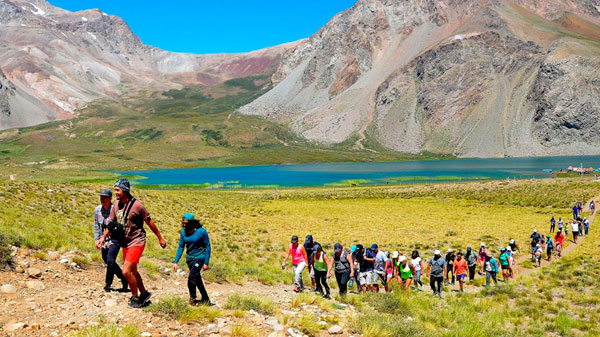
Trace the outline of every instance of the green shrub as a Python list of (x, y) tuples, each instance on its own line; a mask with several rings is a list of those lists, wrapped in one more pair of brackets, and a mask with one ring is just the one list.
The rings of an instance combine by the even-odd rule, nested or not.
[(13, 246), (20, 246), (20, 239), (17, 237), (7, 235), (5, 232), (0, 231), (0, 267), (11, 265), (13, 264), (11, 253), (12, 253), (11, 248)]
[(228, 297), (225, 308), (231, 310), (253, 310), (260, 313), (267, 315), (273, 315), (275, 310), (275, 306), (273, 302), (269, 299), (262, 298), (257, 296), (247, 295), (234, 294)]
[(95, 327), (88, 327), (81, 331), (68, 334), (67, 336), (72, 337), (135, 337), (139, 336), (139, 332), (135, 326), (131, 325), (121, 328), (114, 324), (105, 324)]
[(211, 307), (201, 305), (196, 307), (190, 306), (186, 300), (178, 297), (165, 297), (147, 307), (145, 311), (152, 313), (159, 316), (171, 318), (183, 322), (194, 322), (206, 320), (212, 322), (221, 315), (220, 311)]

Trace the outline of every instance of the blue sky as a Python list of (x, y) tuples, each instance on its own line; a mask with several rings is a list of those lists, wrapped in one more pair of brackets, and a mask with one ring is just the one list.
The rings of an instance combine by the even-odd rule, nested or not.
[(229, 53), (250, 51), (300, 39), (312, 35), (336, 14), (352, 6), (356, 0), (252, 0), (211, 1), (201, 0), (178, 1), (104, 0), (49, 0), (52, 5), (72, 11), (97, 8), (109, 14), (116, 15), (124, 19), (143, 42), (169, 51), (199, 53), (213, 53), (224, 52)]

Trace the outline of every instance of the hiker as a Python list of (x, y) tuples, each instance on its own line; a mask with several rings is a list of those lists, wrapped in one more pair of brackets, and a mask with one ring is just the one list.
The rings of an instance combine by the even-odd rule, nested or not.
[[(104, 291), (108, 292), (113, 291), (111, 287), (115, 276), (121, 280), (122, 286), (120, 289), (115, 290), (119, 292), (129, 292), (127, 281), (123, 275), (121, 269), (116, 261), (120, 248), (120, 243), (115, 239), (111, 237), (109, 232), (104, 241), (100, 246), (101, 254), (102, 258), (106, 265), (105, 284)], [(100, 194), (100, 205), (97, 206), (94, 211), (94, 223), (93, 230), (97, 250), (98, 248), (98, 243), (102, 235), (107, 228), (107, 221), (110, 215), (112, 208), (112, 192), (108, 189), (103, 189)]]
[(414, 287), (422, 291), (424, 290), (424, 286), (422, 281), (421, 280), (422, 273), (424, 269), (423, 261), (422, 260), (419, 255), (419, 252), (416, 250), (414, 250), (411, 255), (411, 258), (410, 263), (413, 267), (414, 273)]
[(562, 217), (559, 217), (558, 224), (558, 230), (560, 231), (564, 230), (564, 220), (563, 222)]
[[(308, 260), (306, 261), (311, 261), (313, 253), (314, 253), (313, 249), (315, 245), (320, 245), (319, 243), (313, 240), (313, 236), (311, 235), (307, 235), (305, 239), (304, 248), (305, 249)], [(308, 267), (309, 274), (311, 281), (312, 290), (315, 290), (315, 275), (314, 270), (312, 264), (309, 263), (307, 267)]]
[(561, 257), (562, 248), (564, 243), (565, 236), (560, 229), (559, 229), (554, 238), (555, 246), (556, 244), (556, 249), (557, 257)]
[(572, 211), (573, 209), (573, 219), (576, 219), (578, 217), (579, 213), (579, 208), (577, 203), (573, 208)]
[(319, 244), (315, 244), (313, 247), (313, 252), (311, 260), (311, 264), (314, 271), (315, 278), (316, 290), (319, 294), (325, 298), (330, 299), (330, 289), (327, 283), (327, 279), (331, 277), (331, 271), (333, 266), (333, 262), (327, 255)]
[(467, 266), (468, 268), (467, 262), (463, 257), (463, 256), (462, 252), (458, 252), (456, 256), (456, 260), (454, 263), (454, 274), (456, 274), (456, 277), (459, 283), (460, 288), (460, 292), (464, 292), (464, 282), (467, 275)]
[(338, 286), (340, 296), (345, 296), (347, 292), (347, 286), (350, 279), (354, 278), (355, 274), (354, 262), (351, 254), (346, 251), (340, 243), (336, 243), (334, 246), (334, 254), (333, 258), (334, 270), (336, 279)]
[(556, 221), (553, 215), (550, 220), (550, 225), (551, 225), (550, 229), (550, 233), (553, 233), (555, 231)]
[[(377, 244), (373, 244), (371, 248), (375, 254), (374, 269), (375, 276), (380, 279), (385, 290), (387, 292), (389, 291), (387, 283), (386, 263), (387, 259), (386, 254), (379, 249)], [(380, 290), (377, 282), (375, 282), (374, 286), (376, 293)]]
[[(446, 274), (447, 272), (445, 279), (447, 283), (451, 281), (451, 284), (455, 286), (454, 260), (455, 262), (456, 256), (451, 248), (450, 247), (447, 251), (447, 256), (446, 254), (445, 260), (447, 265)], [(451, 274), (452, 276), (450, 279), (447, 274)]]
[(364, 259), (363, 261), (364, 253), (364, 249), (363, 245), (359, 244), (352, 248), (355, 250), (352, 253), (352, 260), (354, 261), (355, 277), (357, 293), (362, 293), (363, 285), (367, 285), (361, 283), (361, 275), (363, 271), (364, 265)]
[(589, 205), (590, 215), (593, 215), (595, 210), (595, 204), (594, 200), (591, 200)]
[(478, 259), (476, 254), (473, 252), (471, 247), (467, 247), (467, 251), (465, 255), (465, 259), (467, 262), (469, 274), (469, 280), (472, 281), (474, 280), (476, 271), (477, 263)]
[(393, 251), (391, 257), (390, 261), (391, 273), (391, 279), (389, 276), (389, 270), (388, 273), (388, 289), (391, 289), (391, 285), (393, 280), (398, 278), (399, 257), (400, 255), (399, 251), (395, 250), (397, 251)]
[(510, 263), (508, 254), (506, 252), (506, 248), (501, 246), (500, 251), (501, 253), (499, 257), (500, 265), (502, 272), (503, 281), (505, 282), (508, 280), (509, 276)]
[(495, 258), (493, 257), (491, 252), (486, 253), (486, 259), (484, 264), (485, 268), (484, 267), (486, 274), (486, 287), (490, 287), (490, 278), (493, 279), (495, 285), (497, 285), (497, 277), (496, 277), (499, 267), (498, 269), (498, 264)]
[(479, 271), (480, 275), (483, 274), (485, 269), (484, 264), (486, 260), (487, 253), (487, 249), (486, 248), (485, 243), (481, 242), (480, 247), (478, 254), (479, 258), (478, 262), (479, 266)]
[[(375, 261), (377, 254), (374, 248), (377, 248), (377, 244), (372, 244), (371, 249), (367, 249), (364, 254), (364, 262), (366, 267), (365, 282), (371, 292), (378, 292), (378, 276), (374, 269)], [(361, 280), (361, 284), (364, 282)]]
[[(194, 213), (185, 213), (182, 218), (182, 228), (180, 235), (178, 247), (174, 261), (172, 270), (176, 272), (178, 268), (178, 263), (183, 253), (184, 249), (186, 250), (186, 261), (189, 271), (187, 284), (190, 298), (189, 299), (190, 305), (194, 305), (204, 304), (211, 305), (210, 300), (203, 282), (201, 272), (209, 270), (209, 266), (211, 251), (211, 243), (207, 231), (203, 227), (199, 220), (195, 219)], [(196, 287), (200, 292), (201, 296), (200, 300), (196, 300)]]
[(534, 254), (535, 256), (535, 261), (537, 264), (536, 268), (537, 267), (541, 267), (541, 262), (543, 251), (542, 245), (543, 244), (539, 243), (536, 245), (536, 249)]
[(585, 218), (584, 216), (583, 225), (584, 229), (584, 233), (583, 232), (580, 234), (584, 234), (586, 237), (588, 235), (590, 222), (589, 221), (586, 216)]
[(554, 249), (554, 244), (552, 240), (550, 234), (546, 235), (546, 247), (547, 261), (551, 261), (553, 249)]
[(583, 202), (581, 201), (579, 201), (577, 205), (578, 211), (577, 215), (579, 215), (576, 217), (580, 217), (582, 215), (583, 209)]
[(530, 251), (532, 256), (532, 260), (534, 260), (534, 256), (537, 248), (537, 244), (541, 242), (542, 238), (540, 234), (538, 233), (537, 229), (534, 229), (534, 232), (530, 235), (531, 243), (531, 249)]
[(401, 282), (400, 284), (403, 290), (409, 292), (410, 285), (413, 279), (413, 275), (415, 274), (413, 265), (408, 262), (408, 261), (405, 255), (399, 257), (399, 267), (398, 272), (400, 276)]
[(517, 252), (520, 253), (520, 249), (518, 245), (515, 240), (516, 239), (510, 239), (509, 243), (509, 247), (510, 247), (513, 253), (513, 255), (516, 255)]
[(394, 277), (394, 270), (393, 261), (388, 251), (385, 252), (386, 258), (386, 263), (385, 267), (386, 275), (386, 285), (388, 290), (391, 291), (391, 283)]
[[(133, 197), (130, 192), (130, 182), (126, 179), (122, 178), (117, 181), (114, 186), (114, 190), (117, 200), (114, 205), (109, 216), (110, 221), (109, 225), (113, 233), (122, 232), (123, 260), (124, 258), (123, 274), (127, 281), (132, 294), (128, 305), (133, 308), (140, 308), (149, 304), (149, 300), (152, 295), (145, 287), (141, 276), (138, 271), (137, 266), (139, 262), (146, 245), (146, 233), (143, 226), (145, 222), (159, 240), (160, 247), (164, 249), (166, 246), (166, 242), (147, 210), (141, 202)], [(110, 230), (107, 229), (99, 241), (101, 246)]]
[(357, 245), (356, 258), (359, 264), (359, 273), (358, 284), (360, 284), (360, 290), (362, 293), (366, 293), (367, 289), (370, 291), (372, 290), (372, 285), (368, 283), (369, 275), (373, 268), (373, 262), (367, 261), (366, 256), (366, 249), (361, 245)]
[(433, 296), (437, 296), (442, 299), (442, 292), (443, 282), (445, 278), (446, 272), (447, 267), (445, 259), (441, 257), (441, 252), (438, 250), (434, 250), (434, 257), (430, 259), (427, 269), (427, 275), (430, 280), (430, 286), (433, 292)]
[(579, 234), (579, 222), (577, 221), (573, 221), (572, 219), (571, 223), (571, 227), (573, 239), (573, 241), (576, 245), (577, 241), (577, 238)]
[(291, 239), (291, 243), (288, 248), (287, 253), (283, 261), (282, 265), (282, 269), (285, 269), (286, 263), (289, 257), (292, 256), (292, 263), (294, 275), (294, 291), (298, 293), (304, 290), (304, 286), (302, 276), (303, 271), (306, 267), (308, 259), (306, 251), (304, 246), (298, 243), (298, 236), (293, 235)]
[(514, 278), (514, 271), (512, 267), (515, 265), (514, 254), (514, 253), (510, 245), (506, 247), (506, 251), (508, 255), (509, 259), (509, 276), (510, 278)]

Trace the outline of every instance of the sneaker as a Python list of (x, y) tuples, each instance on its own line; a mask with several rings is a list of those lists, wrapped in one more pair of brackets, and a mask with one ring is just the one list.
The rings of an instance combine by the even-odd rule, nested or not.
[(188, 301), (189, 305), (194, 306), (196, 306), (198, 301), (197, 302), (196, 298), (194, 298), (190, 297)]
[(148, 291), (144, 292), (146, 293), (140, 295), (139, 298), (139, 299), (142, 304), (146, 304), (151, 297), (152, 295), (152, 293)]
[(424, 285), (421, 285), (420, 290), (423, 291), (424, 291)]
[(207, 299), (203, 300), (201, 300), (197, 301), (197, 304), (207, 306), (214, 306), (214, 304)]
[(122, 286), (124, 287), (114, 290), (115, 291), (121, 293), (126, 293), (130, 291), (128, 287), (129, 286)]
[(439, 292), (438, 295), (438, 296), (441, 300), (442, 296), (442, 292)]
[(109, 286), (107, 285), (103, 288), (105, 292), (110, 292), (114, 290)]
[(140, 298), (131, 296), (129, 303), (129, 307), (134, 308), (142, 308), (143, 304), (144, 303), (140, 301)]
[(433, 293), (433, 296), (437, 296), (438, 294), (437, 290), (436, 292), (435, 290)]

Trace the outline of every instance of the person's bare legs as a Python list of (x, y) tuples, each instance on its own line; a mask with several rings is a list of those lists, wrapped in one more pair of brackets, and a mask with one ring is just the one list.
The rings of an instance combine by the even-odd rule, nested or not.
[(138, 288), (140, 294), (145, 294), (146, 292), (145, 286), (144, 286), (142, 278), (137, 269), (137, 265), (134, 265), (135, 267), (134, 273), (137, 284), (137, 288)]
[[(127, 281), (133, 297), (138, 297), (138, 284), (136, 275), (137, 273), (137, 265), (131, 262), (125, 261), (123, 267), (123, 275)], [(140, 280), (141, 282), (141, 278), (140, 276)]]

